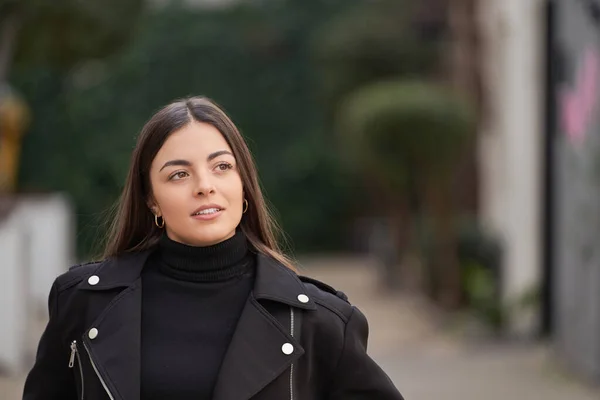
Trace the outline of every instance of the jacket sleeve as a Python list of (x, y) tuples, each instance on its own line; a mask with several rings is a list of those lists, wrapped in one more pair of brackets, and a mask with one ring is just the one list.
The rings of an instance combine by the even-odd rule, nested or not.
[(333, 400), (352, 399), (387, 400), (403, 400), (402, 396), (387, 375), (367, 353), (368, 323), (365, 316), (354, 306), (352, 313), (346, 325), (342, 352), (336, 369), (329, 399)]
[(54, 282), (48, 299), (49, 320), (39, 342), (34, 364), (27, 376), (24, 387), (23, 400), (76, 400), (77, 396), (73, 372), (68, 366), (70, 356), (69, 349), (61, 339), (61, 334), (58, 328), (58, 296), (57, 283)]

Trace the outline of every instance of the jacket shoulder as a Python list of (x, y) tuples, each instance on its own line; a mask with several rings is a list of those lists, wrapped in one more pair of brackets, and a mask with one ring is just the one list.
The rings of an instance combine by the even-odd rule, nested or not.
[(71, 266), (67, 271), (57, 277), (55, 281), (56, 287), (59, 292), (67, 289), (77, 284), (94, 273), (103, 263), (105, 261), (91, 261), (89, 262), (83, 263)]
[(306, 288), (309, 295), (313, 298), (314, 302), (323, 307), (336, 314), (346, 323), (353, 311), (353, 307), (346, 294), (321, 281), (305, 276), (298, 276)]

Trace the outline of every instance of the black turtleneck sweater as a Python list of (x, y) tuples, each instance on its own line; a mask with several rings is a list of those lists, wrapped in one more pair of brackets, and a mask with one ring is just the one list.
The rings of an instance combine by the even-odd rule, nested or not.
[(161, 399), (196, 400), (211, 399), (220, 367), (243, 307), (253, 285), (255, 257), (248, 249), (246, 237), (239, 230), (235, 236), (217, 245), (206, 247), (191, 247), (171, 240), (164, 234), (156, 251), (152, 254), (144, 268), (142, 275), (143, 295), (141, 337), (141, 400)]

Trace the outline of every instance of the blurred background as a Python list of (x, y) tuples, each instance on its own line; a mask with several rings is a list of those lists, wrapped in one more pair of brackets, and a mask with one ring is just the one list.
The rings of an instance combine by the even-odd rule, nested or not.
[(321, 278), (344, 292), (368, 315), (371, 331), (369, 350), (408, 399), (600, 399), (600, 163), (600, 0), (0, 0), (0, 327), (0, 399), (20, 399), (23, 381), (47, 317), (46, 302), (52, 280), (74, 263), (95, 259), (110, 211), (120, 192), (137, 132), (154, 111), (175, 98), (205, 94), (224, 107), (244, 134), (255, 156), (264, 189), (286, 234), (287, 249), (299, 262), (302, 274)]

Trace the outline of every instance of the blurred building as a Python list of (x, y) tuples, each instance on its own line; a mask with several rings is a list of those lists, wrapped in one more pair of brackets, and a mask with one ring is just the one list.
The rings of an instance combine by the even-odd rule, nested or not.
[(547, 126), (546, 145), (546, 170), (547, 174), (545, 248), (549, 301), (548, 327), (554, 338), (559, 352), (572, 368), (600, 383), (600, 245), (598, 241), (600, 234), (600, 139), (599, 135), (600, 69), (600, 0), (553, 0), (551, 4), (548, 20), (548, 34), (547, 81), (548, 93), (546, 113)]
[[(541, 256), (541, 230), (543, 129), (544, 79), (544, 36), (543, 0), (480, 0), (479, 14), (482, 44), (481, 54), (483, 77), (487, 106), (480, 134), (479, 162), (480, 170), (480, 214), (484, 222), (502, 238), (504, 251), (501, 286), (503, 299), (507, 304), (516, 302), (530, 291), (539, 290), (542, 283)], [(510, 332), (520, 336), (530, 336), (537, 332), (540, 312), (530, 308), (513, 313), (510, 323)]]
[(169, 5), (175, 3), (183, 4), (190, 7), (218, 8), (228, 7), (236, 3), (243, 1), (249, 1), (247, 0), (150, 0), (150, 3), (158, 7), (168, 6)]
[[(516, 305), (510, 323), (510, 332), (528, 337), (540, 332), (552, 337), (558, 352), (569, 365), (584, 376), (600, 381), (600, 246), (597, 240), (600, 234), (600, 145), (598, 112), (600, 73), (600, 0), (479, 0), (479, 22), (482, 39), (482, 64), (484, 88), (488, 105), (480, 137), (479, 159), (480, 173), (480, 209), (483, 220), (503, 237), (505, 254), (502, 275), (503, 298), (507, 303)], [(526, 307), (517, 301), (529, 292), (535, 294)]]
[(29, 334), (40, 334), (36, 329), (30, 329), (40, 316), (47, 316), (47, 302), (50, 288), (55, 277), (65, 271), (74, 263), (74, 236), (73, 215), (70, 203), (67, 198), (59, 194), (40, 194), (36, 195), (0, 195), (0, 321), (0, 370), (10, 373), (18, 373), (25, 365), (29, 365), (30, 354), (25, 353), (31, 350)]

